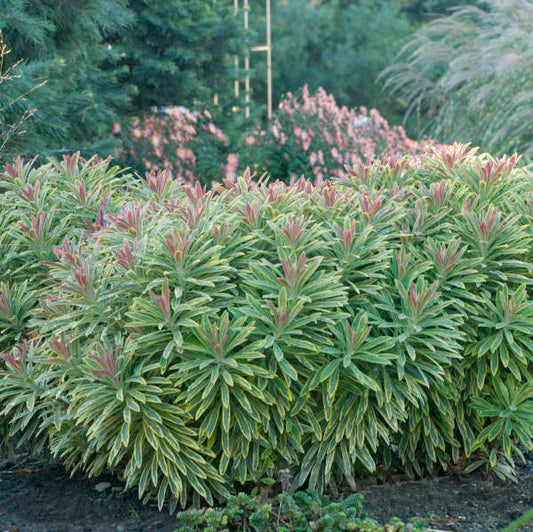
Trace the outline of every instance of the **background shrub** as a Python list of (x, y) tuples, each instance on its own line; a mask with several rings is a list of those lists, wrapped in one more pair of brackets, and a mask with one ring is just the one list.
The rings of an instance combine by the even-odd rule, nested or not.
[(353, 484), (359, 473), (401, 463), (412, 474), (455, 467), (468, 471), (482, 466), (504, 478), (513, 477), (513, 458), (532, 446), (533, 418), (531, 261), (533, 185), (527, 169), (515, 169), (518, 157), (477, 156), (468, 146), (453, 145), (430, 156), (354, 166), (343, 179), (315, 184), (301, 179), (293, 183), (254, 181), (248, 173), (207, 190), (197, 183), (182, 185), (163, 173), (150, 173), (141, 183), (96, 158), (86, 161), (75, 155), (37, 168), (18, 160), (0, 175), (4, 208), (0, 212), (3, 254), (0, 263), (0, 342), (4, 353), (0, 378), (0, 402), (11, 445), (27, 442), (63, 458), (68, 467), (95, 475), (105, 470), (117, 471), (144, 496), (183, 505), (191, 493), (210, 502), (227, 495), (234, 483), (247, 484), (286, 468), (294, 473), (293, 488), (304, 485), (319, 490)]
[(365, 163), (380, 158), (422, 154), (439, 145), (427, 139), (420, 142), (409, 139), (402, 127), (389, 125), (376, 109), (338, 107), (333, 96), (320, 89), (312, 96), (306, 85), (298, 96), (289, 93), (281, 102), (274, 119), (263, 128), (243, 123), (243, 128), (237, 133), (232, 130), (227, 134), (218, 127), (208, 111), (191, 113), (183, 108), (172, 108), (157, 116), (145, 116), (143, 121), (136, 120), (123, 133), (123, 142), (127, 148), (125, 160), (138, 170), (169, 170), (174, 177), (210, 183), (223, 177), (233, 179), (249, 165), (258, 173), (268, 173), (273, 179), (294, 180), (303, 176), (318, 183), (332, 177), (348, 176), (344, 166)]
[(240, 150), (242, 170), (248, 165), (261, 172), (268, 172), (274, 179), (297, 179), (302, 176), (320, 182), (328, 178), (347, 176), (345, 165), (351, 166), (381, 158), (427, 153), (436, 144), (426, 140), (419, 142), (409, 139), (402, 127), (389, 125), (376, 109), (340, 107), (333, 96), (320, 87), (313, 96), (307, 85), (296, 95), (288, 93), (281, 101), (273, 122), (244, 139), (245, 148)]
[(122, 160), (140, 172), (166, 170), (168, 175), (176, 179), (192, 182), (196, 180), (208, 183), (214, 180), (220, 180), (223, 175), (225, 154), (228, 144), (228, 138), (215, 124), (209, 111), (191, 112), (184, 108), (172, 107), (161, 113), (134, 119), (123, 129), (116, 123), (116, 134), (122, 137), (124, 148)]
[[(19, 66), (12, 81), (3, 84), (0, 99), (0, 126), (18, 124), (22, 117), (28, 118), (0, 155), (2, 162), (14, 159), (18, 153), (28, 157), (60, 156), (79, 148), (84, 155), (118, 156), (122, 146), (119, 138), (110, 135), (116, 122), (128, 123), (133, 119), (179, 105), (195, 111), (209, 110), (231, 141), (231, 152), (238, 152), (243, 140), (232, 142), (252, 125), (265, 124), (266, 97), (265, 54), (252, 54), (251, 89), (251, 119), (244, 119), (244, 90), (235, 98), (234, 80), (244, 81), (243, 61), (248, 49), (264, 44), (264, 3), (251, 6), (250, 31), (244, 33), (242, 9), (236, 17), (232, 0), (209, 2), (198, 0), (96, 0), (90, 4), (72, 0), (51, 8), (48, 1), (0, 0), (0, 28), (12, 53), (6, 59), (5, 67)], [(443, 141), (461, 140), (479, 142), (496, 150), (523, 149), (528, 140), (527, 119), (520, 120), (530, 112), (527, 42), (530, 0), (524, 0), (516, 11), (500, 2), (490, 3), (491, 13), (483, 15), (486, 3), (461, 0), (360, 0), (351, 3), (344, 0), (277, 0), (272, 2), (274, 101), (276, 107), (288, 91), (294, 92), (309, 83), (312, 93), (322, 87), (333, 93), (341, 105), (377, 108), (390, 124), (398, 124), (406, 108), (423, 98), (415, 120), (407, 121), (409, 135), (415, 139), (427, 131), (441, 134)], [(391, 91), (376, 79), (414, 32), (433, 15), (465, 3), (469, 4), (459, 15), (431, 24), (415, 38), (408, 67), (401, 66), (393, 72), (405, 74), (399, 92)], [(498, 55), (501, 61), (487, 61), (485, 51)], [(235, 69), (234, 56), (238, 56), (241, 69)], [(498, 120), (488, 123), (486, 116), (497, 116)], [(508, 128), (505, 117), (512, 116), (512, 123)], [(216, 172), (224, 160), (216, 160)], [(490, 32), (493, 21), (497, 30)], [(469, 79), (473, 68), (477, 74)]]

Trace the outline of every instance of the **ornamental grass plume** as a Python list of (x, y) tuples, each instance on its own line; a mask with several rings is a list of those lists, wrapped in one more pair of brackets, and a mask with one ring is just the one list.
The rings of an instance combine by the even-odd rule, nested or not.
[(533, 0), (487, 0), (482, 6), (466, 5), (455, 8), (449, 15), (440, 17), (422, 27), (398, 55), (396, 62), (382, 73), (385, 85), (407, 102), (406, 119), (422, 120), (424, 132), (430, 132), (444, 142), (459, 141), (472, 142), (494, 153), (520, 151), (529, 161), (533, 155), (533, 68), (533, 48), (530, 43), (533, 30)]

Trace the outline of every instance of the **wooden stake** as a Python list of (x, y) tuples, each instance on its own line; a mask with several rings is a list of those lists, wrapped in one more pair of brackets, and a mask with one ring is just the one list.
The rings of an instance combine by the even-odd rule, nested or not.
[[(245, 117), (249, 119), (250, 113), (250, 67), (249, 52), (247, 49), (244, 62), (245, 74)], [(244, 12), (244, 27), (246, 33), (249, 28), (249, 5), (248, 0), (244, 0), (243, 6)]]
[(267, 68), (267, 114), (269, 121), (272, 117), (272, 54), (271, 31), (271, 9), (270, 0), (266, 0), (266, 26)]
[[(235, 74), (236, 78), (234, 82), (234, 89), (235, 97), (238, 98), (239, 96), (240, 85), (239, 80), (239, 58), (237, 54), (235, 54), (234, 59)], [(234, 0), (234, 12), (235, 16), (237, 16), (239, 7), (239, 0)]]
[[(250, 52), (266, 52), (267, 56), (267, 114), (269, 121), (272, 117), (273, 112), (272, 77), (272, 49), (271, 26), (271, 0), (266, 0), (266, 45), (256, 46), (245, 50), (244, 66), (245, 76), (244, 82), (245, 98), (245, 115), (248, 119), (250, 115), (250, 104), (251, 100), (250, 93)], [(239, 59), (237, 54), (234, 59), (236, 78), (234, 84), (235, 97), (238, 98), (240, 93), (239, 70)], [(249, 27), (249, 13), (250, 9), (249, 0), (243, 0), (244, 22), (244, 28), (247, 33)], [(234, 12), (237, 16), (239, 9), (239, 0), (234, 0)]]

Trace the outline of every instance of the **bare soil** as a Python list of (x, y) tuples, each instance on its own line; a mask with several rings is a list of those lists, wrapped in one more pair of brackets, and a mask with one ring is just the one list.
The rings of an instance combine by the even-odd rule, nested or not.
[[(395, 516), (405, 521), (415, 517), (427, 518), (431, 528), (461, 532), (498, 532), (533, 507), (533, 463), (528, 461), (528, 465), (520, 469), (519, 483), (489, 482), (482, 474), (473, 474), (467, 477), (450, 476), (414, 481), (405, 481), (394, 484), (377, 485), (360, 490), (365, 496), (364, 510), (373, 518), (383, 523)], [(533, 532), (533, 521), (519, 530), (522, 532)]]
[[(28, 461), (17, 465), (6, 465), (0, 472), (0, 532), (93, 532), (150, 531), (171, 532), (179, 528), (179, 522), (167, 513), (158, 511), (154, 506), (144, 505), (139, 501), (135, 490), (124, 491), (116, 479), (109, 477), (88, 480), (80, 477), (70, 478), (60, 465), (47, 465)], [(431, 528), (464, 532), (491, 532), (500, 530), (533, 506), (533, 462), (520, 470), (520, 482), (516, 484), (486, 481), (483, 476), (475, 474), (463, 479), (453, 476), (432, 479), (368, 486), (360, 490), (365, 494), (365, 509), (372, 518), (384, 523), (395, 515), (405, 521), (414, 517), (428, 518)], [(111, 484), (103, 491), (97, 491), (96, 486), (104, 481)], [(520, 530), (533, 532), (533, 523)]]

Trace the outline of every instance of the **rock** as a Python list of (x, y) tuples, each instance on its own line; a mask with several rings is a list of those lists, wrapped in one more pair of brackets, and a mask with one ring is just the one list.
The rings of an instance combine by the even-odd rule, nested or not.
[(148, 531), (150, 531), (155, 530), (161, 526), (164, 526), (164, 521), (162, 520), (157, 520), (153, 522), (145, 529)]
[(105, 491), (111, 487), (111, 483), (109, 482), (101, 482), (97, 484), (94, 489), (98, 492), (101, 493)]

